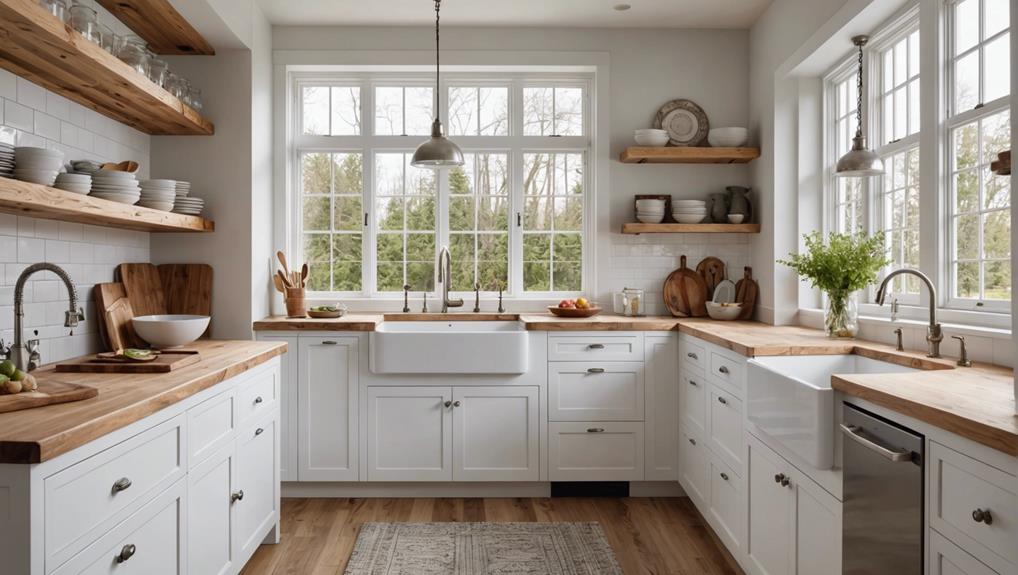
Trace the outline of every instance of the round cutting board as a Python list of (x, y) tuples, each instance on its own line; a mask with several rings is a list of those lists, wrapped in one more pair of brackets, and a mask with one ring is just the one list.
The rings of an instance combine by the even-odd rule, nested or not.
[(709, 129), (708, 119), (702, 108), (692, 101), (685, 99), (677, 99), (668, 102), (660, 108), (655, 117), (654, 127), (668, 131), (671, 144), (677, 146), (698, 146), (706, 139)]

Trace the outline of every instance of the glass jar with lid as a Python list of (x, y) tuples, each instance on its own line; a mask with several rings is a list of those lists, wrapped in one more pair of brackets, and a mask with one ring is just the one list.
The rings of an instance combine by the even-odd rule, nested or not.
[(40, 0), (40, 5), (45, 8), (47, 12), (48, 12), (63, 22), (66, 21), (67, 15), (67, 4), (62, 0)]
[(143, 39), (135, 35), (122, 36), (117, 55), (119, 59), (123, 61), (142, 74), (148, 75), (148, 56), (147, 45)]
[(203, 108), (203, 104), (201, 94), (201, 90), (193, 85), (192, 84), (189, 88), (189, 105), (195, 110), (200, 112)]
[(626, 287), (621, 291), (614, 294), (613, 308), (615, 313), (621, 315), (631, 317), (641, 317), (645, 315), (645, 295), (644, 290), (636, 288), (630, 288)]
[(166, 81), (169, 68), (167, 62), (164, 60), (150, 57), (148, 64), (148, 76), (151, 81), (160, 86), (165, 86)]
[(96, 11), (91, 7), (81, 4), (76, 3), (69, 8), (68, 13), (68, 22), (74, 30), (78, 31), (83, 36), (87, 39), (99, 45), (101, 41)]

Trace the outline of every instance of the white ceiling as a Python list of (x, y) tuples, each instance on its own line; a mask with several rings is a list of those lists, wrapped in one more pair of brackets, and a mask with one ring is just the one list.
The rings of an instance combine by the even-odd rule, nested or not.
[[(443, 0), (441, 14), (441, 23), (459, 26), (613, 27), (626, 28), (748, 28), (771, 2), (771, 0)], [(428, 0), (257, 0), (272, 23), (278, 25), (340, 25), (344, 26), (429, 25), (434, 21), (433, 3)], [(631, 9), (623, 12), (614, 10), (613, 6), (623, 2), (631, 5)]]

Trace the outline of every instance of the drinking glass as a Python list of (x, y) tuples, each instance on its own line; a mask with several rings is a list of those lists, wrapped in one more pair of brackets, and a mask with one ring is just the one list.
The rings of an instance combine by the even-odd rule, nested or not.
[(67, 13), (67, 6), (63, 0), (40, 0), (40, 5), (42, 6), (50, 13), (61, 21), (66, 21)]
[(149, 77), (151, 81), (161, 86), (165, 86), (166, 79), (168, 72), (168, 65), (166, 61), (156, 58), (149, 58)]
[(140, 73), (146, 75), (148, 74), (148, 58), (147, 47), (143, 39), (134, 35), (130, 35), (122, 38), (118, 51), (117, 56), (123, 61)]
[(80, 33), (87, 39), (97, 44), (100, 44), (100, 36), (96, 11), (90, 7), (80, 4), (75, 4), (70, 7), (69, 12), (68, 22), (74, 29)]

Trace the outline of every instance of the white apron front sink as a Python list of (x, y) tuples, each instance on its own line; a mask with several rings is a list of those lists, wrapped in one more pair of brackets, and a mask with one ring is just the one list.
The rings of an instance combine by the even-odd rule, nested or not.
[(832, 374), (901, 373), (918, 371), (914, 368), (855, 355), (804, 355), (793, 356), (758, 357), (748, 360), (746, 413), (749, 420), (761, 431), (783, 445), (818, 469), (830, 469), (834, 462), (835, 416), (834, 391), (831, 387)]
[(523, 324), (517, 321), (384, 321), (370, 335), (370, 364), (372, 372), (382, 374), (522, 374), (528, 370), (528, 335)]

